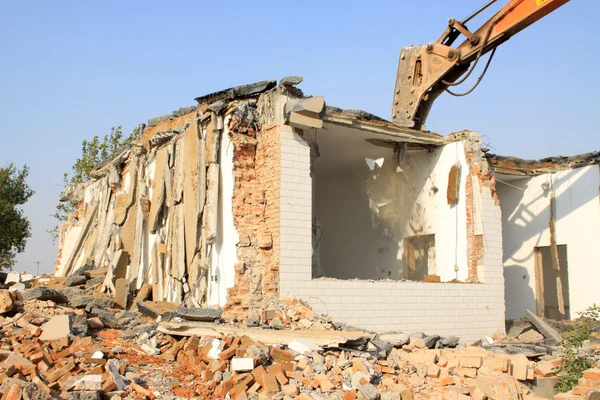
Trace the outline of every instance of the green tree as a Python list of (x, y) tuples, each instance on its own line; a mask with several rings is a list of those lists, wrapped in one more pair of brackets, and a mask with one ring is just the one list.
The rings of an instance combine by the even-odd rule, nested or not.
[(562, 351), (562, 363), (558, 369), (558, 380), (554, 387), (560, 392), (566, 392), (577, 386), (579, 379), (583, 377), (583, 372), (593, 366), (593, 360), (589, 353), (584, 348), (584, 344), (592, 338), (592, 334), (599, 326), (598, 321), (600, 318), (600, 306), (594, 304), (585, 310), (578, 313), (580, 318), (576, 319), (569, 330), (561, 334), (560, 350)]
[(11, 163), (7, 168), (0, 168), (0, 268), (13, 267), (16, 254), (24, 251), (26, 243), (26, 239), (31, 237), (30, 224), (20, 207), (27, 202), (34, 193), (26, 182), (29, 171), (28, 167), (26, 166), (19, 170)]
[[(100, 163), (107, 161), (117, 156), (120, 151), (138, 137), (138, 128), (135, 128), (133, 132), (125, 137), (121, 126), (111, 128), (111, 132), (101, 140), (96, 136), (89, 140), (82, 141), (82, 150), (81, 157), (77, 158), (72, 168), (71, 175), (65, 172), (63, 179), (65, 186), (69, 184), (80, 184), (89, 181), (91, 172), (98, 167)], [(54, 216), (61, 224), (66, 221), (69, 215), (76, 210), (76, 204), (68, 202), (60, 202), (57, 206)], [(49, 231), (55, 241), (58, 237), (59, 233), (59, 227), (58, 225)]]

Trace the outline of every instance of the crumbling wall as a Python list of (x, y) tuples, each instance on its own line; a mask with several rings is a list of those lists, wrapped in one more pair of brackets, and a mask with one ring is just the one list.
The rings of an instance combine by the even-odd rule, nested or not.
[[(152, 300), (177, 302), (195, 306), (216, 305), (225, 306), (224, 318), (233, 319), (252, 309), (259, 308), (279, 291), (279, 250), (280, 126), (283, 118), (282, 93), (295, 98), (303, 94), (288, 83), (277, 87), (275, 79), (232, 88), (197, 98), (198, 106), (183, 108), (169, 115), (150, 119), (140, 138), (116, 157), (91, 173), (94, 179), (85, 189), (87, 195), (78, 215), (62, 228), (61, 250), (56, 275), (67, 276), (87, 263), (106, 273), (102, 290), (117, 296), (117, 303), (127, 306), (129, 294), (147, 284), (152, 286)], [(81, 197), (81, 188), (70, 188), (67, 198)], [(311, 99), (304, 108), (316, 107)]]
[(152, 285), (153, 300), (200, 305), (225, 305), (225, 318), (232, 319), (261, 306), (279, 292), (279, 184), (280, 178), (279, 97), (283, 88), (271, 89), (260, 101), (260, 94), (275, 86), (272, 80), (219, 92), (199, 99), (200, 106), (181, 109), (168, 116), (151, 119), (140, 138), (121, 154), (93, 173), (95, 181), (86, 188), (86, 198), (79, 218), (73, 221), (63, 235), (58, 276), (68, 276), (85, 263), (93, 263), (95, 268), (106, 270), (103, 290), (116, 296), (120, 303), (127, 304), (128, 293), (147, 284)]
[(229, 291), (228, 302), (225, 309), (228, 318), (243, 317), (250, 310), (258, 308), (270, 298), (278, 294), (279, 280), (279, 206), (280, 152), (279, 125), (263, 126), (256, 130), (256, 121), (244, 119), (246, 110), (241, 109), (233, 115), (230, 123), (231, 141), (234, 147), (234, 172), (235, 182), (234, 186), (233, 207), (234, 222), (240, 238), (237, 248), (239, 262), (236, 266), (235, 285)]
[[(93, 264), (95, 268), (107, 270), (103, 289), (117, 296), (117, 287), (137, 289), (145, 283), (153, 284), (155, 300), (181, 300), (190, 290), (189, 278), (193, 277), (198, 263), (194, 264), (199, 247), (192, 233), (187, 235), (192, 239), (186, 249), (185, 234), (186, 216), (185, 209), (191, 207), (194, 211), (192, 217), (187, 219), (187, 226), (196, 226), (198, 216), (197, 209), (200, 201), (194, 193), (199, 184), (194, 182), (191, 189), (187, 186), (186, 174), (195, 177), (194, 167), (185, 167), (186, 160), (195, 162), (195, 171), (199, 170), (195, 155), (201, 135), (198, 123), (196, 107), (146, 129), (139, 140), (103, 167), (93, 172), (94, 181), (86, 187), (81, 232), (70, 252), (70, 260), (55, 272), (60, 276), (67, 276), (85, 263)], [(117, 279), (126, 279), (127, 285), (116, 285)], [(127, 297), (127, 292), (118, 295)], [(184, 197), (184, 186), (188, 189)]]
[(55, 264), (54, 273), (60, 273), (66, 266), (77, 242), (82, 229), (82, 220), (84, 212), (84, 204), (82, 199), (75, 211), (68, 215), (66, 221), (59, 227), (59, 245), (57, 259)]
[[(484, 265), (485, 255), (485, 240), (501, 241), (501, 229), (491, 230), (495, 226), (488, 223), (488, 229), (484, 236), (483, 211), (483, 202), (492, 199), (495, 205), (499, 205), (499, 200), (496, 191), (496, 182), (495, 177), (482, 150), (482, 143), (479, 135), (469, 131), (463, 131), (451, 135), (451, 140), (460, 139), (465, 142), (465, 154), (469, 171), (466, 180), (466, 213), (468, 268), (468, 274), (469, 280), (475, 282), (480, 279), (479, 268)], [(500, 215), (494, 215), (495, 222)]]

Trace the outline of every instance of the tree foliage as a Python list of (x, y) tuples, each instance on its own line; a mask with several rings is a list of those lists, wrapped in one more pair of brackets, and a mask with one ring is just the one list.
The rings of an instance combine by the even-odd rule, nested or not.
[(583, 372), (592, 367), (592, 359), (589, 353), (584, 348), (584, 343), (592, 338), (592, 332), (598, 328), (598, 321), (600, 318), (600, 307), (594, 304), (578, 314), (581, 316), (575, 321), (570, 330), (563, 333), (560, 348), (563, 354), (562, 359), (562, 363), (558, 370), (558, 380), (554, 387), (560, 392), (566, 392), (577, 386), (579, 379), (583, 377)]
[(30, 224), (20, 207), (27, 202), (30, 197), (34, 194), (33, 190), (29, 187), (26, 181), (29, 171), (28, 167), (26, 166), (19, 170), (11, 163), (7, 168), (0, 168), (0, 268), (12, 267), (16, 254), (24, 251), (26, 243), (26, 239), (31, 237)]
[[(81, 157), (77, 158), (72, 168), (71, 175), (65, 173), (63, 179), (65, 185), (70, 184), (79, 184), (89, 181), (91, 172), (101, 163), (117, 156), (120, 151), (138, 137), (138, 127), (132, 133), (126, 136), (123, 133), (122, 126), (112, 127), (110, 134), (104, 136), (102, 141), (97, 135), (90, 140), (83, 140), (82, 147)], [(66, 221), (69, 215), (76, 209), (76, 205), (68, 202), (61, 202), (57, 205), (54, 217), (61, 223)], [(59, 226), (49, 231), (54, 240), (58, 238), (59, 230)]]

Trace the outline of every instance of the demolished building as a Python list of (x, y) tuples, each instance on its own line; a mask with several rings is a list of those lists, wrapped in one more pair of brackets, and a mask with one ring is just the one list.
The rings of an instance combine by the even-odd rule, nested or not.
[[(495, 181), (501, 163), (484, 153), (478, 133), (466, 131), (444, 136), (400, 127), (366, 112), (327, 107), (322, 97), (305, 96), (296, 86), (302, 80), (292, 77), (237, 87), (197, 98), (197, 106), (180, 109), (172, 114), (148, 120), (136, 142), (93, 172), (93, 181), (86, 184), (79, 211), (62, 227), (60, 249), (55, 275), (66, 276), (86, 263), (106, 272), (103, 289), (114, 295), (151, 283), (153, 299), (206, 307), (223, 306), (225, 319), (242, 321), (275, 296), (292, 296), (306, 300), (316, 312), (323, 312), (340, 321), (376, 331), (426, 331), (473, 340), (505, 328), (505, 284), (506, 254), (502, 248), (508, 210), (503, 205), (504, 187)], [(508, 318), (516, 318), (531, 305), (510, 294), (521, 287), (506, 282)]]

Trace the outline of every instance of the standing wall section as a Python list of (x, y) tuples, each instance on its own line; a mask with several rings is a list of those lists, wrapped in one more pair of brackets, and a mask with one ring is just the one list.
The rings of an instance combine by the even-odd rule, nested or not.
[(571, 318), (577, 317), (577, 313), (596, 303), (600, 304), (600, 295), (597, 289), (597, 284), (600, 280), (600, 248), (596, 232), (600, 223), (600, 209), (598, 189), (600, 185), (600, 167), (596, 165), (513, 180), (505, 184), (498, 184), (498, 192), (501, 202), (503, 219), (504, 253), (504, 268), (506, 287), (507, 319), (521, 319), (527, 309), (536, 312), (535, 276), (535, 265), (534, 248), (542, 246), (550, 246), (550, 190), (554, 190), (556, 202), (556, 244), (567, 246), (570, 314)]

